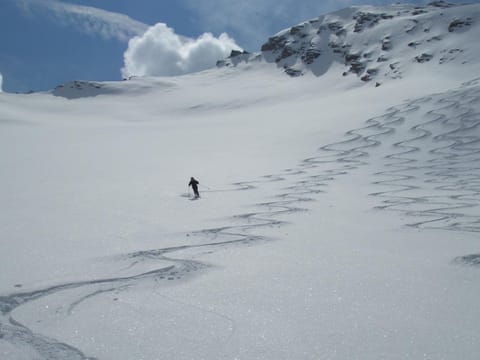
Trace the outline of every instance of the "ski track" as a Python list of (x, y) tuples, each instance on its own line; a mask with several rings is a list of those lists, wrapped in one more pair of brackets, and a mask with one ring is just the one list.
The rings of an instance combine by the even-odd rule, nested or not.
[[(30, 347), (38, 353), (39, 359), (71, 359), (94, 360), (74, 347), (36, 333), (14, 319), (11, 313), (21, 305), (65, 290), (84, 288), (85, 294), (67, 306), (69, 315), (83, 302), (103, 293), (121, 290), (144, 280), (159, 282), (185, 279), (210, 266), (192, 258), (227, 247), (252, 244), (272, 240), (253, 232), (263, 227), (279, 227), (287, 223), (282, 217), (289, 214), (306, 211), (305, 204), (316, 200), (322, 192), (328, 191), (328, 184), (340, 176), (345, 176), (360, 167), (372, 167), (372, 181), (380, 190), (371, 194), (381, 202), (377, 209), (398, 212), (413, 220), (405, 224), (410, 227), (472, 232), (480, 232), (480, 77), (464, 84), (460, 89), (417, 99), (387, 110), (385, 114), (368, 120), (364, 127), (348, 131), (340, 141), (322, 146), (315, 156), (302, 160), (297, 166), (275, 174), (266, 175), (257, 180), (233, 183), (230, 189), (211, 190), (205, 192), (247, 191), (269, 183), (284, 183), (281, 192), (272, 195), (272, 200), (258, 203), (254, 207), (255, 211), (239, 214), (228, 220), (229, 224), (222, 227), (198, 230), (192, 233), (201, 243), (134, 252), (115, 259), (129, 262), (130, 270), (141, 262), (164, 260), (173, 265), (127, 277), (97, 279), (68, 283), (28, 292), (18, 292), (0, 297), (0, 339), (21, 347)], [(480, 253), (455, 257), (451, 263), (480, 267)], [(224, 314), (215, 314), (231, 322), (231, 329), (235, 329), (235, 322)]]

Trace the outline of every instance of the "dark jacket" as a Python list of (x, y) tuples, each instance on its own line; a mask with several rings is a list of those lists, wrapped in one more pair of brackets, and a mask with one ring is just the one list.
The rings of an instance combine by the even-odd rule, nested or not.
[(195, 179), (192, 176), (191, 179), (188, 185), (192, 187), (194, 193), (196, 198), (199, 198), (200, 196), (198, 190), (198, 186), (199, 182)]
[(188, 185), (189, 186), (191, 186), (194, 190), (199, 188), (198, 187), (199, 182), (195, 179), (192, 177)]

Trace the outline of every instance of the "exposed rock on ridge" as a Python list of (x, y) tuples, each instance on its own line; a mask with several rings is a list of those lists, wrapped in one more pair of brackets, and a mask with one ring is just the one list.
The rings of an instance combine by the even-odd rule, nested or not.
[(261, 47), (261, 52), (256, 54), (240, 53), (232, 53), (230, 57), (217, 63), (218, 66), (235, 66), (242, 62), (263, 61), (274, 63), (290, 76), (299, 76), (311, 71), (316, 77), (328, 72), (333, 63), (342, 64), (345, 68), (341, 75), (355, 74), (359, 80), (367, 82), (376, 79), (377, 83), (389, 79), (401, 78), (405, 72), (413, 66), (420, 66), (427, 62), (439, 65), (449, 62), (468, 63), (468, 49), (459, 47), (450, 47), (455, 41), (455, 37), (471, 31), (479, 32), (480, 12), (480, 5), (456, 5), (441, 1), (435, 1), (425, 6), (401, 5), (393, 5), (385, 7), (376, 7), (366, 6), (349, 8), (308, 21), (282, 31), (271, 37)]

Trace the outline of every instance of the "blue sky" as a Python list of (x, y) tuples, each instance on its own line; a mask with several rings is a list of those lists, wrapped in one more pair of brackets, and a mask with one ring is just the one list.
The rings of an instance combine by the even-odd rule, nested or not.
[[(250, 51), (257, 51), (270, 35), (300, 22), (343, 7), (367, 3), (373, 5), (388, 4), (393, 1), (375, 0), (336, 0), (122, 0), (0, 0), (0, 88), (7, 92), (20, 92), (46, 90), (70, 80), (119, 80), (128, 75), (173, 75), (193, 71), (238, 47)], [(139, 37), (129, 45), (129, 38)], [(416, 0), (412, 3), (425, 3), (429, 1)], [(203, 59), (205, 64), (199, 64), (198, 59)]]

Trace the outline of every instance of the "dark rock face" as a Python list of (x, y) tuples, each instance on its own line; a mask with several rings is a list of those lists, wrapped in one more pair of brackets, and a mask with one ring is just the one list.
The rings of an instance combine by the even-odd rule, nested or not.
[(305, 29), (305, 25), (297, 25), (299, 26), (295, 26), (290, 29), (290, 35), (297, 36), (298, 36), (301, 38), (303, 38), (307, 36), (304, 31)]
[(359, 54), (353, 54), (349, 53), (345, 55), (345, 60), (346, 64), (349, 64), (355, 61), (358, 61), (361, 57), (361, 55)]
[(340, 22), (332, 22), (325, 25), (321, 25), (318, 30), (316, 34), (320, 34), (323, 32), (328, 30), (336, 34), (338, 37), (346, 35), (346, 31), (343, 26), (344, 25)]
[(327, 24), (328, 29), (332, 31), (332, 32), (336, 32), (340, 30), (343, 30), (343, 26), (342, 23), (338, 22), (332, 22)]
[(455, 4), (448, 3), (445, 1), (441, 0), (439, 1), (433, 1), (429, 3), (428, 2), (428, 6), (443, 8), (447, 8), (455, 6)]
[(347, 53), (345, 56), (345, 65), (349, 65), (350, 66), (349, 71), (358, 75), (362, 73), (365, 70), (366, 66), (366, 62), (361, 60), (363, 59), (362, 58), (361, 54), (355, 53)]
[(284, 72), (288, 75), (292, 77), (297, 77), (303, 75), (303, 72), (300, 70), (293, 69), (289, 67), (285, 67), (284, 70)]
[(372, 78), (369, 74), (365, 74), (365, 75), (361, 77), (361, 80), (365, 82), (371, 81), (372, 79)]
[(247, 55), (250, 53), (246, 51), (232, 50), (229, 57), (231, 58), (234, 57), (241, 55)]
[(286, 44), (287, 43), (287, 39), (285, 37), (281, 36), (273, 36), (275, 37), (270, 37), (266, 43), (262, 45), (261, 50), (262, 52), (267, 51), (273, 51), (273, 52), (281, 50)]
[(450, 32), (454, 32), (460, 29), (471, 26), (473, 23), (473, 19), (471, 18), (468, 18), (464, 19), (456, 19), (451, 22), (448, 27), (448, 31)]
[(217, 67), (226, 67), (233, 66), (237, 64), (242, 61), (248, 61), (250, 57), (251, 54), (247, 51), (243, 50), (244, 51), (238, 50), (232, 50), (230, 54), (226, 59), (217, 61), (216, 64)]
[(414, 16), (427, 13), (429, 12), (423, 9), (419, 8), (417, 9), (414, 10), (414, 12), (413, 10), (411, 14)]
[(415, 57), (415, 60), (419, 63), (424, 63), (430, 61), (433, 57), (434, 56), (429, 54), (423, 53), (420, 55)]
[(352, 62), (349, 70), (351, 70), (349, 71), (358, 75), (362, 73), (365, 69), (366, 68), (366, 64), (358, 61), (354, 62)]
[(378, 73), (378, 69), (374, 68), (373, 68), (365, 70), (367, 71), (365, 75), (361, 77), (361, 80), (366, 82), (372, 80)]
[[(78, 90), (82, 90), (90, 88), (101, 89), (102, 85), (98, 83), (94, 82), (86, 81), (82, 81), (74, 80), (76, 81), (71, 82), (69, 86), (69, 88)], [(65, 88), (65, 85), (60, 85), (55, 88), (56, 89)]]
[(278, 62), (291, 56), (297, 54), (297, 52), (291, 47), (287, 45), (282, 49), (280, 56), (277, 57), (276, 62)]
[(351, 45), (347, 44), (340, 44), (333, 42), (331, 42), (327, 45), (332, 49), (333, 53), (340, 54), (343, 56), (346, 54), (351, 47)]
[(319, 49), (315, 48), (310, 48), (306, 50), (306, 51), (301, 57), (302, 61), (307, 64), (312, 64), (316, 58), (317, 58), (321, 55), (321, 51)]
[(352, 17), (356, 20), (353, 32), (359, 32), (363, 31), (366, 27), (372, 27), (378, 24), (380, 20), (392, 19), (394, 17), (388, 14), (382, 13), (375, 13), (359, 12)]
[(298, 26), (290, 29), (289, 33), (282, 36), (277, 36), (271, 37), (267, 43), (263, 44), (261, 48), (263, 52), (269, 51), (273, 53), (273, 54), (277, 54), (274, 60), (277, 63), (290, 57), (294, 55), (302, 56), (307, 56), (306, 59), (311, 59), (313, 55), (313, 50), (310, 50), (309, 55), (306, 55), (305, 50), (305, 46), (300, 45), (303, 43), (299, 40), (307, 35), (302, 31), (304, 26)]
[(295, 62), (299, 58), (305, 65), (312, 65), (316, 59), (322, 55), (322, 51), (318, 47), (312, 39), (316, 34), (318, 24), (315, 28), (311, 24), (316, 24), (315, 20), (304, 23), (290, 28), (290, 29), (270, 38), (261, 48), (262, 52), (268, 52), (269, 61), (273, 61), (284, 68), (285, 73), (291, 76), (296, 76), (303, 75), (303, 71), (291, 68)]

